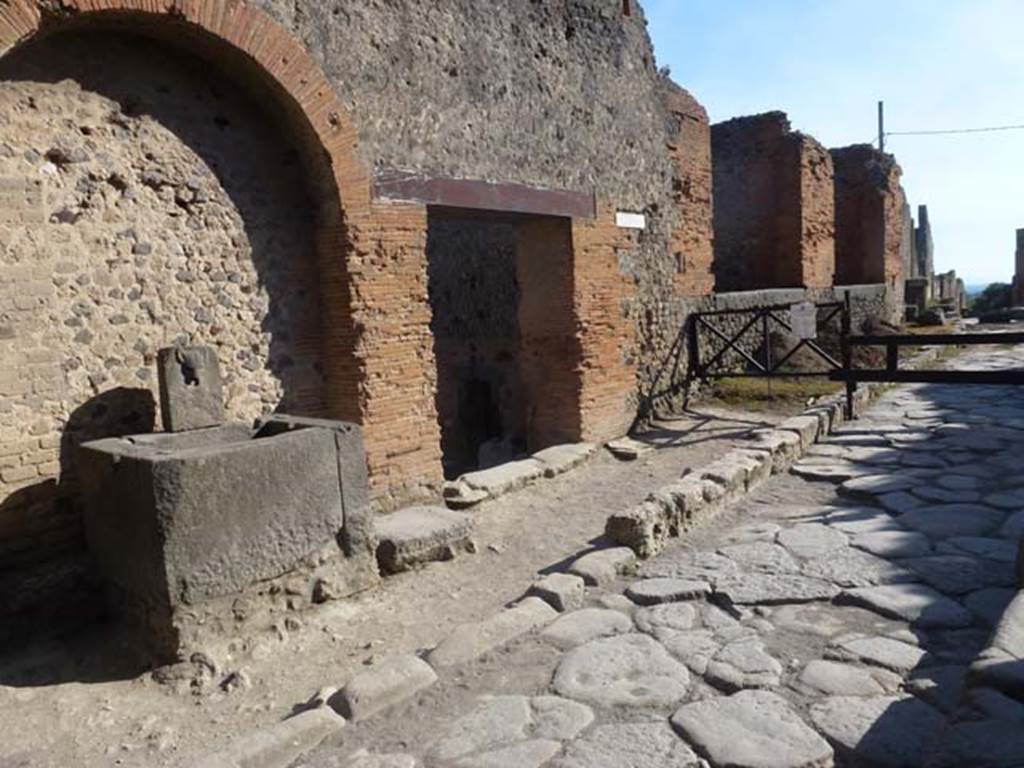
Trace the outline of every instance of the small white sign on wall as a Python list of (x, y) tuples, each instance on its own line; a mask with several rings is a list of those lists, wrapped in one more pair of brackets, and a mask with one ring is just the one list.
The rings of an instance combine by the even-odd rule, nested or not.
[(796, 337), (803, 340), (817, 339), (817, 308), (815, 304), (810, 302), (803, 302), (792, 305), (790, 309), (790, 324)]
[(616, 215), (616, 225), (621, 228), (642, 230), (646, 230), (646, 217), (642, 214), (619, 211)]

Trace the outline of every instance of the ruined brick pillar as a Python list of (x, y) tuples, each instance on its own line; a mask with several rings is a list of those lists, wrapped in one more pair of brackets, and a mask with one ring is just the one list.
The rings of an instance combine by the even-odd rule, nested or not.
[(781, 111), (738, 118), (712, 126), (713, 191), (714, 201), (714, 272), (717, 291), (735, 291), (771, 288), (832, 286), (834, 273), (834, 208), (832, 159), (827, 149), (810, 136), (791, 130), (788, 118)]
[(835, 244), (836, 262), (836, 285), (885, 283), (894, 286), (904, 278), (904, 265), (906, 210), (905, 195), (900, 183), (901, 169), (892, 156), (878, 151), (869, 145), (855, 145), (830, 151), (833, 159), (836, 226)]
[(668, 148), (675, 172), (673, 180), (673, 198), (677, 207), (678, 223), (672, 234), (671, 246), (677, 267), (676, 287), (679, 294), (686, 296), (708, 295), (714, 289), (713, 260), (713, 192), (711, 145), (711, 128), (706, 110), (691, 94), (667, 78), (664, 83), (663, 99), (670, 119)]

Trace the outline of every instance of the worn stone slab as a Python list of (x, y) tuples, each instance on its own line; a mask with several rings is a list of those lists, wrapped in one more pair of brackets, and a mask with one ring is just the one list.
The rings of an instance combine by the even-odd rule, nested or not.
[(791, 471), (798, 476), (811, 480), (821, 480), (839, 484), (856, 477), (862, 476), (866, 473), (854, 463), (842, 461), (832, 461), (825, 463), (804, 460), (796, 463), (792, 466)]
[(732, 559), (710, 552), (700, 551), (696, 552), (680, 550), (666, 554), (646, 565), (642, 570), (644, 576), (659, 576), (706, 582), (714, 586), (720, 578), (739, 574), (739, 567)]
[(821, 694), (832, 696), (879, 696), (896, 689), (899, 683), (898, 677), (893, 688), (886, 687), (874, 676), (883, 670), (874, 670), (845, 663), (821, 659), (817, 659), (807, 663), (800, 675), (798, 683)]
[(597, 446), (590, 443), (572, 443), (553, 446), (534, 453), (531, 458), (541, 464), (544, 478), (552, 478), (569, 471), (581, 465), (596, 453)]
[(807, 602), (818, 600), (830, 600), (837, 596), (840, 590), (830, 582), (811, 577), (793, 574), (747, 573), (734, 576), (729, 576), (718, 579), (714, 587), (715, 593), (738, 605), (770, 605)]
[(570, 745), (563, 756), (553, 762), (550, 768), (700, 768), (701, 762), (695, 753), (672, 730), (666, 723), (647, 722), (604, 725), (591, 729), (587, 734)]
[(877, 496), (876, 500), (885, 510), (898, 515), (927, 505), (926, 501), (910, 493), (903, 491), (898, 491)]
[(803, 575), (827, 581), (843, 588), (860, 587), (887, 584), (909, 583), (921, 581), (918, 575), (892, 562), (860, 550), (848, 547), (833, 552), (805, 563), (802, 570)]
[(462, 758), (455, 763), (456, 768), (540, 768), (546, 764), (561, 751), (562, 746), (560, 742), (546, 739), (532, 739), (518, 743), (501, 747), (485, 753)]
[(717, 460), (705, 466), (697, 473), (700, 478), (714, 482), (722, 486), (728, 496), (735, 496), (746, 492), (755, 487), (770, 476), (772, 467), (770, 459), (764, 451), (753, 451), (741, 449), (733, 449)]
[(943, 554), (969, 555), (997, 562), (1012, 564), (1016, 563), (1020, 543), (1014, 540), (979, 537), (955, 537), (939, 542), (936, 547), (936, 551)]
[(964, 692), (967, 667), (960, 665), (941, 665), (927, 667), (912, 671), (905, 684), (908, 691), (945, 714), (950, 715), (959, 707)]
[(725, 645), (717, 652), (707, 665), (705, 676), (709, 682), (727, 692), (732, 692), (743, 689), (778, 687), (783, 669), (781, 664), (765, 650), (764, 644), (756, 638), (745, 638)]
[(918, 647), (892, 638), (875, 636), (869, 637), (856, 636), (837, 640), (828, 650), (827, 654), (838, 658), (858, 660), (900, 673), (906, 673), (918, 666), (927, 654)]
[(377, 559), (382, 572), (391, 574), (400, 572), (428, 562), (452, 559), (458, 551), (466, 551), (470, 546), (469, 542), (474, 529), (474, 519), (468, 515), (441, 507), (419, 506), (401, 510), (392, 514), (378, 517), (374, 522), (375, 535), (378, 541)]
[(1024, 728), (1007, 726), (1007, 721), (995, 719), (954, 723), (940, 733), (928, 756), (927, 768), (1007, 768), (1024, 765)]
[(747, 544), (757, 542), (774, 542), (782, 527), (776, 523), (764, 521), (760, 521), (739, 526), (728, 531), (721, 539), (721, 545)]
[(538, 597), (528, 597), (515, 605), (480, 622), (460, 625), (452, 633), (427, 655), (427, 661), (436, 669), (442, 669), (470, 661), (527, 633), (546, 625), (559, 615), (552, 607)]
[(867, 765), (900, 768), (923, 765), (924, 747), (943, 727), (945, 720), (942, 714), (929, 705), (914, 698), (888, 697), (832, 697), (811, 706), (810, 715), (813, 722), (837, 748), (839, 754)]
[(905, 527), (919, 531), (933, 538), (968, 537), (982, 537), (994, 532), (1003, 523), (1004, 514), (997, 510), (980, 505), (962, 504), (946, 504), (919, 508), (903, 514), (897, 518), (898, 522)]
[(925, 485), (913, 489), (912, 493), (920, 498), (930, 502), (953, 503), (974, 503), (981, 501), (981, 494), (972, 490), (953, 490), (929, 485)]
[(485, 492), (491, 497), (497, 497), (523, 487), (541, 477), (545, 468), (542, 463), (532, 458), (509, 462), (487, 469), (466, 474), (460, 477), (460, 481), (471, 489)]
[(817, 440), (821, 427), (819, 417), (811, 415), (798, 415), (787, 419), (778, 424), (776, 428), (795, 432), (800, 438), (800, 443), (801, 451), (805, 450)]
[(1024, 509), (1011, 515), (1000, 528), (998, 534), (1001, 537), (1015, 540), (1019, 540), (1024, 537)]
[(337, 695), (332, 698), (330, 704), (343, 716), (354, 721), (362, 721), (392, 706), (410, 698), (420, 691), (432, 685), (437, 679), (436, 672), (425, 662), (412, 654), (389, 658), (352, 678)]
[(639, 606), (648, 606), (703, 598), (711, 592), (711, 587), (707, 582), (698, 580), (688, 580), (664, 577), (657, 577), (636, 581), (625, 590), (625, 595)]
[(671, 718), (673, 727), (715, 766), (727, 766), (731, 768), (830, 768), (833, 764), (833, 751), (827, 742), (806, 724), (784, 699), (770, 692), (748, 690), (726, 697), (707, 699), (683, 706)]
[(989, 719), (998, 720), (1008, 723), (1024, 723), (1024, 703), (1016, 700), (994, 689), (981, 687), (968, 688), (965, 695), (965, 702), (973, 711), (982, 715), (981, 719)]
[(858, 534), (852, 538), (850, 545), (874, 555), (885, 558), (906, 558), (923, 557), (932, 554), (932, 547), (930, 539), (921, 532), (901, 530), (885, 530)]
[(318, 746), (322, 741), (345, 725), (345, 719), (326, 706), (306, 711), (269, 727), (249, 734), (238, 739), (225, 748), (209, 755), (195, 763), (195, 768), (286, 768), (304, 754)]
[(607, 442), (605, 448), (614, 456), (619, 459), (626, 461), (633, 461), (653, 450), (653, 446), (649, 443), (639, 441), (628, 437), (624, 437)]
[(447, 506), (455, 510), (469, 509), (489, 499), (490, 495), (485, 491), (473, 489), (459, 480), (446, 482), (443, 487), (442, 496)]
[(633, 550), (626, 547), (618, 547), (594, 551), (584, 555), (574, 561), (569, 568), (569, 572), (582, 578), (588, 586), (602, 586), (634, 571), (637, 564), (637, 559)]
[(572, 648), (600, 638), (633, 632), (635, 627), (630, 617), (616, 610), (597, 608), (586, 608), (565, 614), (556, 620), (541, 632), (541, 637), (562, 649)]
[(1024, 509), (1024, 489), (1012, 489), (1014, 490), (1002, 491), (990, 494), (984, 497), (984, 503), (991, 506), (1013, 512), (1016, 512)]
[(971, 593), (963, 599), (964, 606), (986, 625), (994, 627), (998, 624), (1010, 603), (1017, 594), (1017, 590), (1004, 588), (986, 588)]
[(696, 607), (690, 603), (669, 603), (647, 607), (637, 610), (634, 615), (636, 626), (643, 632), (654, 635), (660, 641), (677, 633), (692, 629), (698, 622), (698, 613)]
[(819, 523), (807, 523), (797, 525), (791, 528), (784, 529), (778, 533), (776, 540), (792, 554), (802, 559), (811, 559), (824, 556), (830, 553), (847, 546), (848, 539), (842, 532), (830, 526)]
[(535, 582), (528, 591), (527, 595), (539, 597), (560, 612), (575, 610), (581, 607), (585, 599), (585, 583), (581, 577), (566, 573), (552, 573)]
[(362, 749), (349, 756), (343, 768), (416, 768), (416, 759), (412, 755), (399, 753), (381, 754), (375, 754)]
[(672, 658), (664, 647), (644, 634), (628, 634), (595, 641), (574, 649), (563, 656), (554, 676), (553, 687), (559, 694), (581, 701), (608, 707), (664, 707), (676, 705), (686, 696), (690, 682), (690, 673), (686, 667)]
[(1008, 563), (987, 562), (974, 557), (959, 555), (937, 555), (933, 556), (899, 560), (900, 564), (918, 574), (925, 583), (948, 595), (958, 596), (990, 586), (1009, 586), (1014, 584), (1014, 567)]
[(683, 663), (695, 674), (704, 675), (711, 660), (721, 648), (721, 643), (716, 640), (714, 631), (707, 629), (699, 630), (661, 633), (660, 638), (662, 643), (674, 657)]
[(771, 574), (788, 573), (799, 573), (800, 565), (789, 553), (785, 548), (773, 542), (761, 541), (756, 541), (748, 543), (727, 546), (719, 549), (718, 553), (735, 561), (742, 570), (756, 570)]
[(881, 495), (913, 489), (922, 483), (921, 478), (900, 474), (881, 474), (877, 475), (869, 475), (850, 479), (839, 486), (839, 493), (847, 496), (870, 499)]
[(965, 627), (973, 624), (973, 617), (963, 606), (929, 587), (921, 584), (896, 584), (852, 589), (843, 592), (838, 598), (839, 602), (867, 608), (887, 617), (904, 620), (916, 627)]
[[(593, 721), (594, 715), (588, 707), (573, 701), (553, 696), (481, 696), (470, 712), (451, 723), (443, 736), (430, 750), (429, 755), (432, 760), (445, 763), (469, 756), (478, 756), (478, 762), (473, 764), (518, 765), (504, 762), (513, 755), (526, 759), (548, 751), (542, 748), (522, 746), (536, 740), (557, 743), (574, 738)], [(505, 748), (512, 752), (501, 752)]]
[(191, 346), (187, 347), (172, 347), (160, 349), (157, 354), (157, 366), (162, 422), (165, 432), (184, 432), (218, 426), (225, 422), (225, 414), (222, 379), (216, 349), (208, 346)]

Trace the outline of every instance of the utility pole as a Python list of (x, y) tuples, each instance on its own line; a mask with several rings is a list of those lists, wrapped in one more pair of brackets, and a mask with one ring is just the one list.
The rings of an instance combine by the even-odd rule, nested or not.
[(884, 111), (884, 101), (878, 101), (878, 133), (879, 151), (884, 153), (885, 149)]

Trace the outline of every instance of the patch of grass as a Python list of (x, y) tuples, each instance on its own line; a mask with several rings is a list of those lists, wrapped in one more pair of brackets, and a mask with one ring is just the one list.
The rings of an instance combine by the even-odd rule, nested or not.
[(711, 398), (725, 405), (754, 410), (781, 412), (799, 411), (805, 407), (809, 400), (842, 391), (842, 385), (822, 377), (753, 378), (742, 377), (720, 379), (713, 382), (708, 393)]

